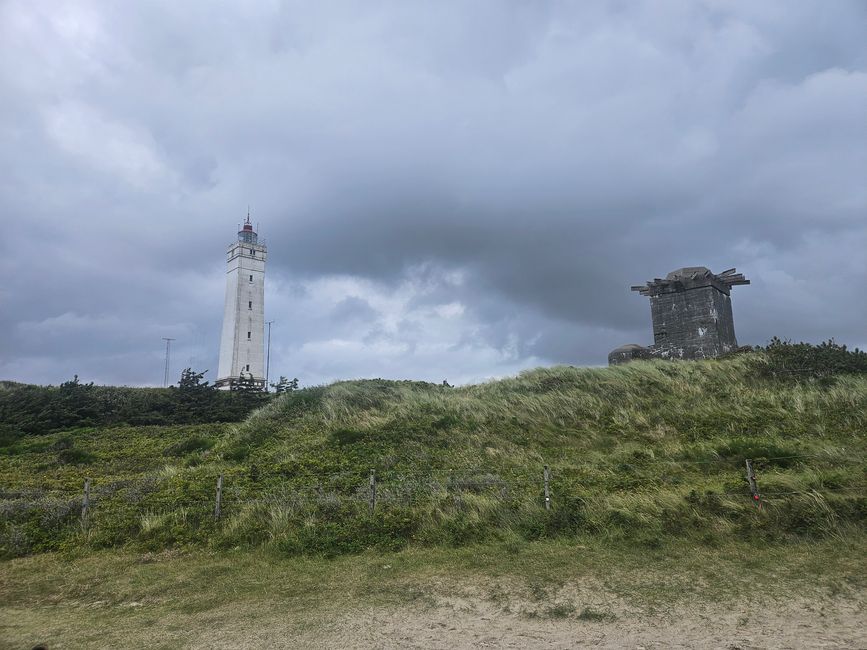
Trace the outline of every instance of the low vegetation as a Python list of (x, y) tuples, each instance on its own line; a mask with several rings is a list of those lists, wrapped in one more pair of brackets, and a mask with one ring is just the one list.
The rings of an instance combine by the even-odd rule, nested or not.
[(144, 552), (131, 549), (39, 555), (2, 562), (0, 571), (0, 646), (13, 648), (54, 647), (242, 648), (253, 647), (460, 647), (593, 646), (604, 635), (608, 647), (669, 647), (675, 627), (692, 633), (678, 638), (688, 647), (728, 647), (761, 633), (763, 643), (786, 647), (861, 647), (863, 609), (858, 609), (867, 574), (867, 557), (860, 546), (834, 539), (756, 544), (736, 541), (717, 549), (671, 538), (655, 549), (593, 537), (532, 542), (491, 543), (462, 548), (409, 548), (398, 553), (369, 552), (327, 560), (308, 556), (278, 557), (272, 552), (246, 549), (218, 551), (199, 549)]
[(867, 352), (858, 349), (850, 350), (844, 345), (836, 344), (832, 339), (817, 345), (802, 342), (797, 343), (773, 337), (767, 347), (755, 349), (766, 354), (761, 368), (765, 376), (798, 380), (810, 379), (815, 380), (831, 378), (840, 374), (867, 374)]
[[(0, 445), (0, 554), (11, 557), (44, 551), (123, 546), (153, 551), (170, 547), (265, 548), (282, 555), (356, 553), (366, 549), (395, 550), (408, 546), (461, 546), (478, 543), (522, 543), (529, 540), (590, 538), (623, 541), (651, 550), (674, 538), (713, 548), (736, 540), (790, 541), (860, 536), (867, 511), (864, 480), (867, 413), (867, 376), (857, 370), (796, 379), (773, 374), (773, 351), (697, 363), (638, 362), (615, 368), (551, 368), (525, 372), (515, 378), (456, 388), (418, 382), (355, 381), (284, 392), (238, 423), (85, 426), (39, 435), (13, 430)], [(744, 476), (744, 458), (752, 458), (762, 495), (761, 509), (752, 501)], [(214, 517), (216, 478), (224, 476), (220, 519)], [(545, 509), (543, 467), (550, 470), (551, 508)], [(91, 479), (90, 508), (82, 520), (84, 478)], [(377, 483), (374, 506), (370, 485), (372, 469)]]
[(0, 444), (11, 444), (23, 435), (42, 435), (54, 432), (86, 427), (109, 427), (123, 425), (169, 425), (240, 421), (267, 400), (268, 395), (256, 392), (234, 392), (218, 391), (202, 380), (202, 374), (186, 369), (177, 387), (161, 388), (140, 388), (101, 386), (81, 382), (77, 376), (59, 386), (40, 386), (0, 380)]

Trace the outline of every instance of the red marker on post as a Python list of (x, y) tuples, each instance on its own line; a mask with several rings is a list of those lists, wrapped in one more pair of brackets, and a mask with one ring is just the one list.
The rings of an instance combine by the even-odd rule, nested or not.
[(760, 509), (762, 506), (760, 496), (757, 486), (756, 477), (753, 469), (751, 459), (745, 459), (746, 469), (746, 476), (750, 489), (752, 498)]

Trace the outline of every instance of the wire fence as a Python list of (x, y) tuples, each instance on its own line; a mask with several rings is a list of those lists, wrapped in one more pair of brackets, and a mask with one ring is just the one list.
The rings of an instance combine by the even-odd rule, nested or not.
[[(0, 521), (36, 515), (50, 521), (78, 516), (85, 522), (99, 514), (139, 515), (184, 510), (222, 519), (244, 508), (267, 507), (294, 508), (354, 504), (374, 515), (383, 508), (447, 503), (483, 497), (516, 507), (549, 509), (632, 498), (670, 502), (672, 498), (726, 498), (752, 500), (758, 507), (796, 496), (867, 495), (867, 482), (842, 485), (813, 476), (805, 489), (792, 489), (785, 476), (762, 473), (786, 461), (809, 461), (834, 468), (864, 461), (838, 454), (797, 454), (751, 459), (716, 458), (699, 460), (643, 458), (601, 467), (596, 463), (575, 463), (560, 466), (518, 467), (487, 467), (350, 470), (317, 473), (312, 471), (261, 471), (254, 465), (219, 472), (210, 468), (192, 468), (191, 475), (148, 476), (134, 479), (97, 480), (85, 479), (82, 486), (46, 489), (36, 485), (0, 486)], [(699, 494), (669, 474), (642, 477), (641, 471), (661, 463), (678, 469), (716, 467), (717, 486)], [(612, 485), (611, 476), (619, 477), (623, 485)], [(639, 475), (623, 477), (635, 469)], [(763, 479), (770, 479), (762, 490)]]

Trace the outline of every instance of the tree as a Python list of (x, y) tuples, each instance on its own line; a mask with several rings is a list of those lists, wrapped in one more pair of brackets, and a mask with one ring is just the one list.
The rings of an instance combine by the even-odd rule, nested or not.
[(214, 390), (214, 387), (209, 385), (207, 381), (203, 382), (203, 377), (208, 371), (201, 372), (201, 373), (193, 371), (189, 366), (182, 371), (180, 379), (178, 383), (178, 387), (181, 391), (188, 392), (197, 392)]
[(100, 409), (95, 393), (93, 382), (85, 384), (80, 382), (78, 375), (75, 375), (73, 379), (62, 383), (57, 390), (56, 395), (46, 406), (43, 416), (47, 428), (51, 429), (92, 426), (99, 421)]
[(296, 377), (290, 381), (287, 377), (281, 375), (278, 382), (269, 384), (274, 389), (276, 394), (280, 394), (297, 390), (299, 381)]
[(202, 379), (207, 371), (197, 372), (188, 367), (182, 371), (177, 390), (172, 390), (173, 412), (166, 414), (181, 422), (196, 422), (206, 417), (206, 413), (213, 412), (217, 397), (215, 388)]

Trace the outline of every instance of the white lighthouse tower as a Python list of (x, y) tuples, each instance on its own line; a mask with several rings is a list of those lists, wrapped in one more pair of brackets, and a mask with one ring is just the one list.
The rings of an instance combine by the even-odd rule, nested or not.
[(265, 245), (258, 243), (258, 237), (251, 224), (249, 213), (235, 241), (228, 247), (225, 304), (217, 380), (214, 385), (220, 389), (229, 390), (237, 387), (240, 382), (249, 383), (260, 389), (265, 389), (264, 328), (264, 275), (267, 250)]

